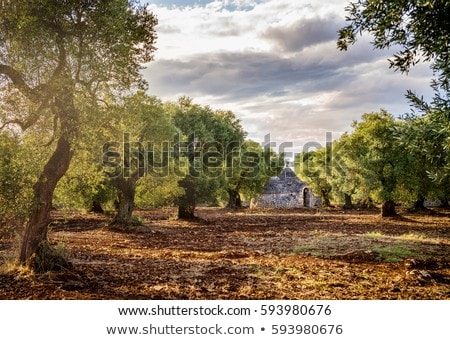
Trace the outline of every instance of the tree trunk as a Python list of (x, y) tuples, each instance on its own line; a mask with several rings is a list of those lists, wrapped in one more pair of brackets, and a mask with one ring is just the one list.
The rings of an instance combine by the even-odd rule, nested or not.
[(331, 203), (329, 198), (328, 191), (323, 191), (321, 192), (322, 200), (323, 200), (322, 205), (325, 207), (331, 207)]
[(118, 192), (119, 200), (118, 200), (116, 216), (114, 217), (113, 224), (118, 225), (127, 226), (133, 224), (133, 216), (132, 216), (134, 208), (135, 192), (136, 181), (131, 178), (126, 178), (120, 177), (116, 179), (116, 185)]
[(95, 199), (92, 203), (92, 206), (90, 212), (95, 213), (103, 214), (104, 212), (104, 211), (102, 207), (100, 202), (96, 200)]
[(179, 181), (179, 185), (185, 190), (185, 194), (178, 199), (178, 219), (192, 220), (196, 218), (194, 213), (196, 205), (195, 193), (195, 189), (193, 179), (189, 176)]
[(449, 199), (445, 197), (446, 198), (441, 198), (440, 201), (441, 202), (440, 207), (446, 209), (450, 209), (449, 200)]
[(232, 209), (238, 209), (242, 208), (242, 203), (239, 192), (238, 191), (234, 189), (228, 188), (227, 191), (229, 196), (229, 200), (227, 206), (227, 208)]
[(357, 206), (364, 209), (370, 209), (375, 207), (375, 205), (373, 201), (370, 197), (368, 197), (364, 199), (357, 203)]
[(421, 196), (416, 200), (416, 202), (414, 204), (414, 211), (421, 211), (426, 210), (424, 203), (425, 203), (425, 197)]
[(124, 225), (124, 226), (132, 224), (133, 220), (132, 221), (132, 216), (134, 208), (134, 194), (133, 196), (131, 195), (119, 194), (118, 210), (114, 218), (113, 224)]
[(196, 217), (194, 211), (195, 213), (195, 207), (194, 205), (186, 204), (180, 204), (178, 208), (178, 217), (179, 219), (188, 220), (194, 220)]
[(345, 200), (343, 208), (344, 209), (348, 210), (349, 209), (353, 209), (354, 207), (352, 202), (352, 198), (351, 195), (347, 194), (344, 194), (344, 200)]
[(25, 230), (21, 248), (20, 258), (20, 262), (25, 265), (38, 248), (40, 243), (47, 240), (47, 235), (54, 190), (59, 180), (66, 172), (69, 167), (73, 154), (73, 150), (71, 150), (70, 144), (65, 135), (62, 135), (59, 139), (55, 150), (51, 157), (45, 166), (43, 171), (34, 187), (33, 204)]
[(74, 153), (71, 144), (78, 133), (79, 128), (78, 123), (79, 114), (74, 105), (74, 96), (71, 86), (63, 86), (60, 92), (55, 95), (55, 109), (57, 110), (60, 123), (60, 135), (55, 150), (46, 164), (37, 182), (33, 188), (33, 202), (26, 226), (21, 247), (20, 257), (19, 257), (21, 264), (26, 265), (42, 243), (47, 241), (47, 235), (53, 196), (55, 188), (61, 178), (67, 171)]
[(395, 202), (391, 200), (387, 200), (389, 201), (384, 202), (382, 206), (381, 213), (382, 217), (393, 217), (397, 216), (397, 215), (395, 207)]

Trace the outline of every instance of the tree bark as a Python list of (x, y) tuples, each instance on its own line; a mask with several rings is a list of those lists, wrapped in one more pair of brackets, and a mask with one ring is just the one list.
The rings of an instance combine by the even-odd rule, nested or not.
[(103, 214), (104, 212), (104, 211), (102, 207), (100, 202), (96, 200), (95, 199), (92, 203), (92, 206), (90, 212), (95, 213)]
[(242, 208), (242, 203), (240, 195), (238, 191), (234, 189), (228, 188), (227, 190), (229, 197), (227, 208), (232, 209), (238, 209)]
[(178, 217), (179, 219), (188, 220), (194, 220), (196, 217), (194, 211), (195, 213), (195, 206), (187, 204), (186, 205), (182, 204), (184, 205), (179, 205), (178, 210)]
[(421, 196), (416, 200), (416, 202), (414, 204), (414, 211), (421, 211), (426, 210), (425, 205), (425, 197)]
[(73, 155), (70, 145), (65, 136), (61, 136), (58, 141), (57, 146), (53, 154), (45, 166), (43, 171), (38, 181), (34, 186), (33, 206), (26, 226), (21, 249), (20, 258), (20, 262), (25, 265), (38, 248), (40, 243), (47, 240), (47, 234), (53, 195), (54, 190), (59, 180), (66, 172), (70, 164), (71, 159)]
[(133, 224), (133, 220), (132, 216), (135, 204), (135, 190), (136, 182), (131, 178), (126, 178), (120, 177), (116, 179), (116, 186), (118, 190), (118, 195), (119, 197), (117, 207), (117, 212), (113, 221), (113, 224), (126, 226)]
[(178, 219), (192, 220), (196, 218), (194, 213), (196, 205), (195, 192), (195, 188), (193, 180), (190, 176), (188, 176), (179, 181), (179, 185), (185, 190), (185, 194), (178, 199)]
[(393, 217), (397, 216), (397, 213), (395, 207), (395, 202), (391, 200), (389, 200), (384, 202), (381, 209), (381, 213), (382, 217)]
[(323, 206), (326, 207), (331, 207), (331, 203), (329, 198), (328, 191), (326, 191), (322, 190), (321, 194), (323, 202)]
[(68, 169), (74, 152), (71, 147), (71, 141), (78, 128), (77, 123), (78, 119), (76, 110), (73, 105), (72, 96), (68, 98), (64, 94), (63, 98), (56, 103), (57, 107), (60, 108), (61, 134), (59, 138), (55, 149), (52, 155), (44, 167), (43, 171), (33, 189), (33, 203), (26, 226), (21, 247), (20, 258), (21, 264), (26, 265), (37, 250), (40, 244), (47, 240), (48, 227), (52, 205), (53, 193), (58, 182)]
[(441, 198), (440, 201), (441, 202), (440, 207), (446, 209), (450, 209), (449, 199), (445, 197), (443, 198)]
[(358, 202), (357, 205), (360, 208), (366, 209), (370, 209), (375, 207), (375, 205), (373, 201), (370, 197), (368, 197)]
[(345, 200), (343, 208), (344, 209), (348, 210), (349, 209), (353, 209), (354, 207), (352, 202), (352, 198), (351, 195), (347, 194), (344, 194), (344, 200)]

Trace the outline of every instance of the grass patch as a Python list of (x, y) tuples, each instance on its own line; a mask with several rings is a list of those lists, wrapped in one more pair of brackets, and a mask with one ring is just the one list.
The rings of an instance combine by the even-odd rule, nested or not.
[(379, 255), (377, 258), (378, 261), (394, 263), (402, 261), (408, 258), (423, 258), (423, 248), (426, 247), (432, 252), (435, 245), (439, 243), (438, 239), (431, 238), (424, 234), (412, 233), (395, 236), (385, 235), (379, 232), (371, 232), (360, 235), (347, 235), (339, 233), (330, 233), (319, 231), (313, 231), (308, 238), (304, 238), (301, 244), (293, 248), (292, 252), (295, 254), (305, 254), (322, 258), (331, 258), (355, 251), (371, 251)]
[(347, 252), (351, 250), (364, 248), (368, 246), (369, 242), (356, 236), (351, 236), (340, 233), (334, 233), (314, 232), (310, 238), (305, 239), (303, 243), (295, 247), (292, 251), (296, 254), (300, 254), (305, 253), (313, 256), (325, 258), (333, 257), (339, 254)]
[(304, 245), (298, 246), (293, 249), (293, 253), (296, 254), (306, 254), (311, 255), (317, 257), (325, 257), (323, 258), (329, 257), (334, 255), (334, 254), (314, 244), (308, 244)]
[(379, 239), (397, 241), (410, 241), (423, 242), (436, 243), (436, 239), (428, 237), (428, 236), (423, 234), (413, 233), (404, 234), (396, 236), (385, 235), (379, 232), (371, 232), (363, 235), (364, 237), (372, 239)]
[(364, 234), (365, 237), (370, 238), (380, 238), (387, 237), (387, 236), (382, 234), (379, 232), (372, 232)]
[(420, 254), (412, 250), (405, 246), (399, 245), (393, 245), (391, 246), (373, 248), (373, 252), (374, 251), (380, 254), (380, 260), (387, 262), (395, 263), (396, 262), (400, 262), (408, 258), (415, 258), (420, 257)]

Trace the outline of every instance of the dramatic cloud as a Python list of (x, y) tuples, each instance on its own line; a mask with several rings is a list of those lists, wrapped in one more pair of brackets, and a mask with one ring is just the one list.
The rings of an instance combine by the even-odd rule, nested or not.
[(286, 27), (271, 27), (263, 34), (263, 38), (266, 38), (272, 41), (285, 52), (298, 52), (309, 46), (316, 45), (330, 40), (335, 41), (336, 39), (336, 34), (342, 23), (335, 18), (326, 18), (314, 17), (316, 18), (302, 19), (290, 26)]
[(404, 96), (407, 89), (412, 89), (422, 94), (429, 94), (430, 73), (425, 65), (417, 67), (407, 76), (389, 70), (387, 59), (396, 51), (385, 51), (373, 50), (368, 38), (364, 37), (347, 52), (341, 52), (336, 49), (337, 30), (344, 25), (346, 0), (336, 0), (321, 2), (278, 0), (255, 1), (251, 0), (217, 0), (213, 1), (165, 1), (163, 5), (150, 5), (151, 9), (157, 14), (160, 21), (158, 28), (158, 52), (155, 59), (143, 73), (149, 84), (149, 92), (168, 100), (175, 100), (182, 95), (191, 96), (196, 103), (207, 104), (213, 107), (233, 110), (240, 118), (250, 138), (262, 142), (268, 133), (276, 143), (292, 142), (296, 151), (309, 142), (314, 141), (325, 143), (326, 132), (332, 132), (334, 137), (349, 129), (352, 121), (359, 118), (362, 113), (376, 111), (383, 107), (393, 114), (402, 114), (408, 111), (408, 104)]

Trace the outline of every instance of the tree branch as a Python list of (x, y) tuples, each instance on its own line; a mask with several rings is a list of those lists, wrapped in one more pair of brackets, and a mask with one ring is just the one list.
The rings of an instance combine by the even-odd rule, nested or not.
[(53, 115), (54, 113), (53, 122), (53, 128), (52, 135), (49, 141), (43, 145), (46, 147), (50, 146), (54, 141), (56, 137), (57, 130), (58, 124), (58, 118), (59, 120), (58, 112), (54, 109), (56, 108), (52, 107)]
[(10, 66), (4, 64), (0, 64), (0, 73), (8, 77), (13, 83), (16, 88), (24, 95), (33, 102), (37, 103), (40, 99), (40, 97), (35, 89), (31, 88), (25, 81), (21, 73)]
[(38, 120), (40, 116), (41, 111), (49, 107), (48, 99), (49, 101), (49, 96), (45, 98), (44, 99), (36, 110), (32, 110), (26, 117), (22, 119), (16, 118), (9, 120), (5, 121), (0, 127), (0, 131), (4, 128), (9, 125), (16, 125), (20, 127), (23, 132), (35, 124)]

